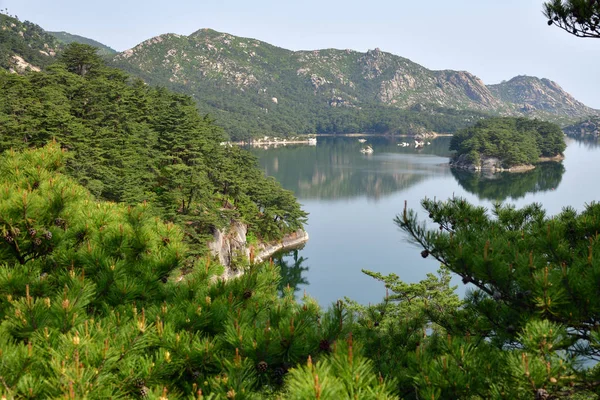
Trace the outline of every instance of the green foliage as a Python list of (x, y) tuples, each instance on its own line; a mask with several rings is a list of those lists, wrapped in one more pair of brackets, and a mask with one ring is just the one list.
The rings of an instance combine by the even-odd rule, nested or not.
[(306, 217), (293, 195), (258, 170), (255, 158), (237, 147), (222, 146), (223, 132), (209, 118), (200, 116), (192, 99), (163, 89), (153, 89), (115, 69), (107, 68), (91, 46), (74, 43), (67, 46), (60, 58), (63, 63), (50, 66), (45, 72), (20, 76), (0, 72), (0, 150), (38, 147), (54, 139), (73, 154), (67, 162), (66, 171), (97, 196), (108, 200), (132, 204), (149, 200), (159, 216), (186, 226), (186, 239), (200, 252), (214, 229), (228, 227), (232, 219), (245, 221), (264, 240), (276, 239), (301, 227)]
[(0, 157), (0, 345), (2, 353), (0, 364), (0, 395), (13, 399), (72, 398), (234, 398), (260, 398), (280, 390), (288, 370), (311, 355), (315, 358), (328, 354), (339, 339), (347, 338), (351, 323), (347, 310), (340, 304), (323, 314), (314, 300), (305, 298), (302, 304), (296, 302), (291, 289), (281, 299), (278, 292), (279, 270), (272, 264), (256, 265), (237, 279), (225, 280), (222, 266), (213, 264), (209, 258), (186, 265), (187, 247), (184, 243), (182, 230), (153, 216), (146, 204), (134, 206), (95, 201), (88, 191), (63, 174), (65, 152), (55, 142), (43, 148), (19, 153), (9, 151)]
[(553, 0), (544, 3), (543, 10), (544, 14), (548, 19), (548, 25), (555, 25), (564, 30), (578, 37), (587, 37), (596, 38), (600, 37), (600, 3), (594, 0)]
[(475, 165), (480, 165), (482, 157), (492, 157), (501, 159), (503, 167), (509, 168), (516, 165), (533, 164), (539, 161), (539, 156), (550, 157), (562, 154), (566, 146), (561, 128), (554, 124), (537, 120), (530, 120), (523, 118), (492, 118), (479, 121), (473, 126), (460, 131), (453, 136), (449, 149), (456, 151), (456, 158), (466, 154), (467, 160)]
[(85, 45), (77, 43), (73, 43), (66, 47), (64, 51), (60, 56), (60, 60), (69, 72), (74, 73), (83, 77), (89, 73), (93, 73), (103, 66), (102, 59), (97, 54), (97, 49), (88, 45)]
[[(425, 199), (422, 203), (430, 218), (440, 229), (431, 229), (418, 222), (414, 211), (406, 209), (395, 221), (416, 243), (424, 248), (422, 255), (434, 257), (474, 289), (467, 294), (464, 306), (458, 308), (452, 318), (437, 321), (462, 346), (475, 338), (477, 345), (472, 356), (464, 357), (464, 362), (474, 362), (474, 370), (486, 371), (485, 375), (494, 377), (494, 382), (479, 387), (489, 387), (492, 392), (481, 392), (480, 397), (529, 398), (542, 395), (562, 397), (595, 390), (598, 369), (583, 369), (578, 366), (598, 358), (598, 336), (595, 322), (600, 305), (594, 293), (600, 282), (596, 279), (600, 266), (596, 259), (598, 222), (600, 218), (600, 206), (593, 202), (580, 214), (568, 207), (555, 217), (548, 217), (538, 204), (519, 209), (509, 206), (495, 205), (490, 216), (484, 208), (471, 205), (457, 197), (444, 202)], [(434, 372), (441, 373), (450, 368), (442, 363), (435, 367), (453, 349), (449, 347), (431, 355), (424, 373), (429, 380), (419, 387), (431, 386), (427, 394), (443, 398), (452, 385), (433, 382)], [(463, 390), (470, 388), (477, 394), (474, 381), (463, 384)], [(480, 385), (485, 381), (482, 375), (475, 380)], [(458, 364), (462, 367), (463, 357)]]
[(333, 353), (315, 363), (309, 358), (307, 363), (291, 370), (287, 382), (287, 392), (286, 399), (353, 399), (397, 399), (395, 393), (394, 382), (390, 380), (383, 380), (376, 372), (370, 360), (361, 355), (351, 338), (347, 343), (339, 343)]
[(456, 312), (461, 303), (453, 288), (449, 286), (451, 274), (445, 269), (439, 271), (439, 277), (429, 273), (425, 280), (412, 284), (403, 283), (395, 274), (385, 276), (369, 271), (363, 271), (368, 275), (384, 283), (389, 293), (383, 303), (367, 306), (361, 305), (348, 299), (349, 307), (354, 313), (356, 322), (354, 331), (356, 340), (363, 344), (365, 353), (371, 358), (377, 371), (385, 377), (393, 377), (398, 384), (399, 390), (405, 396), (415, 391), (414, 385), (417, 356), (424, 347), (426, 342), (434, 342), (433, 338), (427, 338), (427, 331), (436, 338), (446, 332), (439, 322), (445, 319), (454, 318)]

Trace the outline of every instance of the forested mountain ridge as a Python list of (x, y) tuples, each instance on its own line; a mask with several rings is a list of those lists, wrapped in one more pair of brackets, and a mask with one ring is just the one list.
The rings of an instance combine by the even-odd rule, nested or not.
[(48, 33), (55, 37), (60, 43), (64, 44), (75, 43), (86, 44), (90, 45), (99, 49), (98, 54), (102, 56), (108, 56), (113, 55), (118, 52), (112, 48), (92, 39), (77, 35), (62, 31), (60, 32), (54, 32), (48, 31)]
[[(599, 112), (579, 103), (552, 81), (530, 77), (517, 77), (499, 84), (486, 86), (479, 78), (465, 71), (432, 71), (404, 58), (376, 49), (363, 53), (351, 50), (290, 51), (255, 39), (242, 38), (208, 29), (202, 29), (188, 36), (165, 34), (146, 40), (135, 47), (113, 56), (112, 63), (151, 84), (162, 86), (193, 97), (202, 114), (208, 114), (236, 141), (267, 134), (284, 136), (300, 133), (355, 133), (420, 134), (428, 132), (452, 133), (490, 115), (511, 115), (542, 118), (566, 125)], [(37, 25), (2, 14), (0, 18), (2, 29), (1, 67), (16, 72), (41, 69), (52, 62), (66, 42), (74, 42), (94, 45), (106, 58), (114, 54), (112, 49), (93, 40), (62, 32), (46, 32)]]
[[(446, 132), (453, 132), (472, 123), (475, 113), (536, 117), (565, 124), (599, 112), (577, 101), (552, 81), (530, 77), (517, 77), (499, 84), (486, 86), (480, 79), (468, 72), (447, 70), (433, 71), (402, 57), (376, 49), (363, 53), (351, 50), (337, 50), (291, 51), (254, 39), (243, 38), (209, 29), (202, 29), (189, 35), (164, 34), (148, 40), (114, 57), (113, 63), (150, 83), (163, 85), (195, 97), (202, 112), (211, 113), (236, 138), (244, 131), (286, 133), (330, 133), (332, 123), (340, 133), (350, 131), (352, 125), (359, 130), (394, 133), (412, 133), (410, 126)], [(449, 110), (472, 113), (462, 119), (462, 126), (433, 126), (427, 118), (439, 114), (445, 114)], [(400, 108), (405, 114), (420, 113), (416, 121), (393, 121), (385, 127), (375, 127), (373, 115), (395, 113)], [(357, 118), (355, 113), (364, 113), (366, 117)]]

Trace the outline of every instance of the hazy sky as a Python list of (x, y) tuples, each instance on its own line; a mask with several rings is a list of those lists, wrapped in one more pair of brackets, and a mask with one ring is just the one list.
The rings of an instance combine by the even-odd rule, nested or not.
[(516, 75), (530, 75), (552, 79), (585, 104), (600, 109), (600, 39), (579, 39), (555, 27), (548, 27), (541, 11), (543, 0), (354, 0), (304, 1), (277, 0), (169, 0), (110, 0), (96, 1), (74, 0), (0, 0), (0, 9), (8, 8), (9, 13), (38, 24), (48, 31), (65, 31), (94, 39), (121, 51), (132, 47), (144, 40), (163, 33), (189, 34), (201, 28), (209, 28), (239, 36), (254, 38), (291, 50), (333, 48), (363, 51), (375, 48), (408, 58), (430, 69), (466, 70), (476, 75), (488, 84), (510, 79)]

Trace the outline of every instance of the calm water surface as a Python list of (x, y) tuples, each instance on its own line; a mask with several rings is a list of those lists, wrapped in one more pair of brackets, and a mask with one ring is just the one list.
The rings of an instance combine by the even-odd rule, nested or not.
[[(407, 242), (407, 238), (392, 221), (402, 211), (405, 200), (425, 218), (419, 201), (425, 197), (444, 199), (453, 196), (465, 197), (470, 202), (490, 207), (496, 200), (521, 205), (540, 202), (550, 214), (557, 214), (566, 204), (581, 210), (586, 203), (600, 199), (600, 186), (596, 183), (600, 172), (600, 147), (595, 143), (567, 140), (568, 145), (564, 162), (543, 164), (531, 172), (515, 174), (501, 174), (489, 177), (466, 172), (458, 173), (448, 167), (448, 145), (451, 138), (437, 138), (422, 149), (396, 146), (406, 138), (393, 139), (369, 137), (367, 141), (375, 151), (369, 155), (359, 152), (363, 145), (355, 138), (320, 138), (316, 146), (294, 146), (252, 150), (259, 158), (260, 165), (268, 175), (274, 176), (285, 188), (293, 191), (309, 214), (307, 229), (311, 239), (303, 249), (285, 255), (281, 258), (284, 281), (297, 288), (299, 294), (305, 290), (324, 307), (346, 296), (365, 304), (379, 302), (385, 295), (384, 285), (363, 274), (362, 269), (398, 274), (403, 281), (416, 282), (438, 269), (438, 263), (431, 258), (422, 259), (419, 248)], [(459, 293), (464, 291), (464, 286), (455, 278)]]

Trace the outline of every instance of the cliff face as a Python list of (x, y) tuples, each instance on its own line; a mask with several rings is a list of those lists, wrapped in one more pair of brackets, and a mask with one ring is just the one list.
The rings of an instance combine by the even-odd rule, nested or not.
[[(239, 222), (235, 222), (226, 230), (217, 230), (213, 235), (213, 240), (207, 244), (213, 255), (217, 256), (221, 264), (228, 267), (236, 257), (242, 256), (256, 263), (264, 261), (278, 251), (300, 247), (308, 241), (309, 237), (305, 231), (301, 229), (285, 236), (282, 240), (268, 243), (248, 244), (246, 236), (247, 232), (247, 226)], [(233, 271), (228, 272), (233, 273)]]

